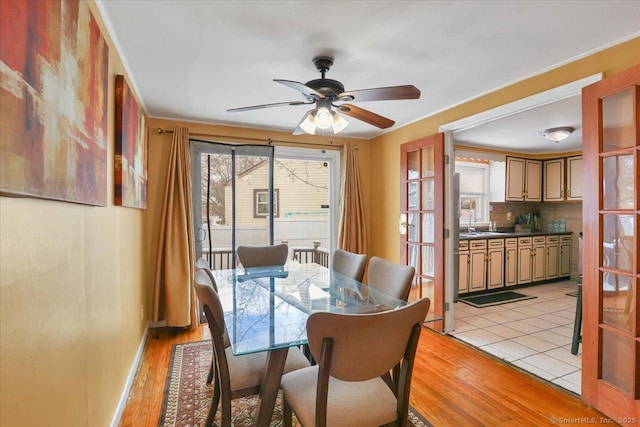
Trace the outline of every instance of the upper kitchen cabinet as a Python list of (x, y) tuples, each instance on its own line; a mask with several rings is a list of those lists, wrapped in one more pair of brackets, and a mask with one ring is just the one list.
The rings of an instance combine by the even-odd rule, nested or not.
[(583, 196), (582, 183), (582, 156), (567, 157), (567, 171), (566, 200), (582, 200)]
[(538, 202), (542, 201), (542, 161), (513, 157), (506, 157), (506, 182), (505, 201), (527, 201)]
[(565, 184), (564, 180), (565, 176), (565, 160), (561, 157), (560, 159), (546, 160), (543, 163), (543, 174), (544, 178), (543, 183), (543, 201), (565, 201)]

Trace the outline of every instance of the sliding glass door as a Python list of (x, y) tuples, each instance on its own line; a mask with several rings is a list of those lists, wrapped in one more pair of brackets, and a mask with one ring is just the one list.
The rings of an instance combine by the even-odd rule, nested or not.
[(213, 269), (233, 268), (236, 264), (235, 248), (242, 245), (274, 244), (274, 216), (278, 216), (279, 194), (274, 189), (274, 150), (273, 146), (257, 145), (233, 145), (191, 140), (192, 182), (193, 206), (197, 256), (205, 255)]

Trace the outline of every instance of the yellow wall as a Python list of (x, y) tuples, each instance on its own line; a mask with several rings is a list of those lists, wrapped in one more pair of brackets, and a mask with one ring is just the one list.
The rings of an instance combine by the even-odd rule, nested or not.
[(109, 46), (108, 189), (108, 207), (100, 207), (25, 198), (0, 197), (0, 426), (107, 426), (111, 421), (146, 325), (140, 317), (140, 305), (145, 304), (147, 275), (146, 269), (145, 210), (113, 206), (114, 104), (115, 74), (125, 74), (120, 58), (104, 27), (94, 4), (90, 3), (90, 8), (98, 21)]
[[(424, 119), (402, 128), (371, 140), (371, 161), (370, 168), (376, 172), (368, 181), (372, 193), (375, 197), (376, 203), (375, 209), (370, 209), (369, 228), (377, 231), (371, 239), (369, 254), (399, 261), (400, 241), (397, 225), (400, 206), (400, 145), (438, 132), (440, 126), (561, 85), (601, 72), (607, 77), (640, 63), (640, 37), (629, 41), (581, 59), (534, 77), (527, 79)], [(427, 92), (422, 96), (430, 96)]]

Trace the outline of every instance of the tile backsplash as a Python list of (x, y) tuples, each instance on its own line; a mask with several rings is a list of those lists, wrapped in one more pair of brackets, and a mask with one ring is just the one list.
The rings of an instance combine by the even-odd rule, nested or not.
[[(516, 216), (538, 211), (542, 220), (542, 224), (541, 229), (547, 231), (547, 225), (549, 221), (564, 220), (566, 225), (566, 231), (573, 231), (572, 239), (571, 278), (574, 279), (578, 277), (578, 262), (579, 253), (578, 248), (579, 244), (578, 239), (579, 234), (582, 230), (582, 202), (544, 202), (540, 203), (530, 202), (509, 202), (497, 203), (491, 203), (490, 220), (496, 222), (496, 227), (501, 228), (514, 227)], [(511, 219), (507, 219), (509, 211), (511, 214)]]

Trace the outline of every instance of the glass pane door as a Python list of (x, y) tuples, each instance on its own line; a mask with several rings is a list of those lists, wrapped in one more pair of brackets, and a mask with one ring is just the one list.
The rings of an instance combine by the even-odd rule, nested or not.
[(430, 298), (432, 303), (428, 319), (428, 326), (440, 330), (443, 326), (441, 321), (434, 321), (434, 319), (442, 319), (444, 302), (443, 215), (443, 138), (442, 133), (410, 143), (404, 144), (401, 149), (402, 162), (401, 169), (403, 185), (401, 215), (405, 215), (407, 224), (406, 233), (401, 235), (401, 254), (403, 262), (414, 267), (416, 273), (409, 300), (421, 298)]
[(205, 255), (213, 269), (233, 268), (236, 264), (235, 249), (240, 245), (256, 245), (273, 244), (273, 217), (278, 214), (278, 193), (273, 190), (273, 146), (232, 145), (191, 140), (193, 210), (196, 235), (196, 250), (197, 256)]
[(583, 294), (584, 315), (583, 350), (583, 398), (590, 404), (621, 424), (636, 424), (640, 402), (640, 354), (638, 289), (640, 285), (640, 269), (638, 258), (640, 210), (639, 193), (640, 141), (640, 66), (585, 88), (583, 93), (584, 161), (587, 188), (595, 188), (601, 191), (585, 193), (584, 199), (585, 240)]

